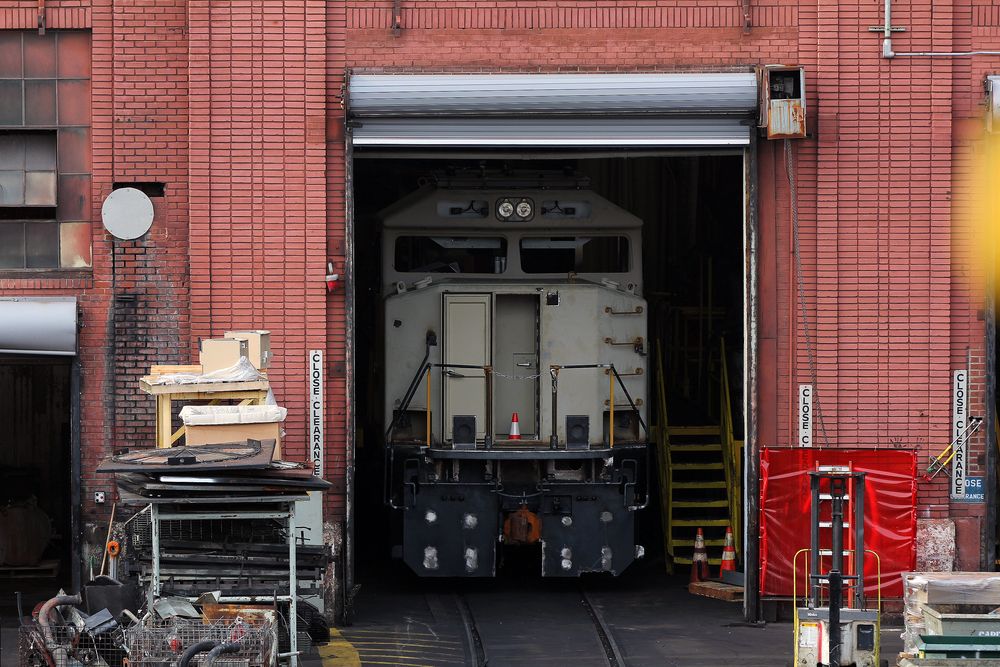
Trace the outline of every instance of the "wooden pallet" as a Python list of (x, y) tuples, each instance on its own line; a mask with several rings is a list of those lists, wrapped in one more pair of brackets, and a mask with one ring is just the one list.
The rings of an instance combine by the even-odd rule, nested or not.
[(716, 581), (691, 582), (688, 587), (689, 593), (721, 600), (735, 602), (739, 602), (743, 600), (743, 595), (744, 591), (743, 587), (724, 583)]
[(34, 565), (12, 566), (0, 566), (0, 578), (24, 579), (31, 578), (53, 578), (57, 576), (59, 571), (59, 562), (56, 560), (44, 560)]

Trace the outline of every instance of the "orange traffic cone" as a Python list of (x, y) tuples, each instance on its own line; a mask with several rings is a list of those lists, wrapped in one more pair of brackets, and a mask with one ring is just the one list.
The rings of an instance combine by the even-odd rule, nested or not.
[(703, 529), (698, 527), (695, 539), (694, 552), (692, 557), (692, 561), (690, 579), (690, 583), (695, 583), (709, 579), (709, 566), (707, 553), (705, 549)]
[(511, 422), (509, 437), (510, 440), (520, 440), (521, 436), (519, 430), (519, 422), (518, 413), (514, 412), (512, 415)]
[(731, 527), (727, 526), (724, 545), (720, 567), (719, 577), (722, 578), (724, 571), (736, 571), (734, 542)]

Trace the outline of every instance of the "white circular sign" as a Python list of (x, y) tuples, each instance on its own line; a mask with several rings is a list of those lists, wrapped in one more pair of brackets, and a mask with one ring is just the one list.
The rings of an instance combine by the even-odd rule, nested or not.
[(102, 207), (102, 219), (105, 229), (118, 239), (127, 240), (137, 239), (147, 233), (151, 227), (153, 219), (153, 205), (149, 197), (140, 190), (129, 187), (115, 189), (105, 200)]

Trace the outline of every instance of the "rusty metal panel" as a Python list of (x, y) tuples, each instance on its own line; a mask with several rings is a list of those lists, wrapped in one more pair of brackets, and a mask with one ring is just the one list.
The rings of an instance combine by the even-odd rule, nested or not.
[(9, 79), (7, 80), (0, 80), (0, 125), (21, 125), (23, 121), (22, 111), (23, 107), (23, 82), (19, 79)]
[(0, 78), (22, 78), (22, 49), (21, 34), (19, 31), (7, 30), (0, 30)]
[(800, 138), (806, 137), (806, 104), (804, 67), (777, 65), (769, 65), (758, 69), (760, 99), (759, 104), (759, 126), (765, 128), (767, 139)]
[(90, 220), (90, 208), (89, 204), (91, 179), (89, 175), (59, 174), (58, 179), (58, 197), (57, 220), (62, 221), (85, 221)]
[(771, 100), (768, 108), (767, 135), (769, 139), (805, 137), (806, 133), (805, 107), (802, 101), (795, 99), (784, 99), (780, 100)]
[(58, 125), (89, 125), (91, 117), (91, 103), (90, 80), (59, 80), (58, 85)]
[(49, 79), (33, 80), (29, 79), (24, 81), (24, 93), (25, 97), (24, 114), (25, 125), (44, 126), (51, 126), (56, 124), (56, 79)]
[(29, 31), (22, 32), (24, 48), (23, 54), (24, 60), (24, 78), (57, 78), (56, 37), (54, 33), (42, 35)]
[(60, 223), (60, 268), (84, 268), (92, 266), (92, 228), (90, 222), (82, 222), (78, 223)]
[(91, 62), (90, 33), (81, 31), (66, 31), (58, 33), (58, 78), (89, 78), (91, 73)]
[(89, 128), (83, 127), (59, 128), (58, 135), (58, 164), (60, 173), (89, 173), (91, 169), (91, 152), (89, 132)]

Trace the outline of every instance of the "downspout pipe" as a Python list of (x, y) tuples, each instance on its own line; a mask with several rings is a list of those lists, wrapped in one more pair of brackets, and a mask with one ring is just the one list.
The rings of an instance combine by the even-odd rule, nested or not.
[(894, 52), (892, 44), (891, 9), (891, 0), (884, 0), (884, 17), (882, 51), (882, 57), (888, 59), (896, 57), (965, 57), (981, 55), (1000, 55), (1000, 51), (983, 50), (960, 52)]
[(891, 0), (884, 0), (884, 22), (883, 31), (882, 54), (883, 58), (892, 58), (896, 55), (893, 51), (892, 46), (891, 15)]

